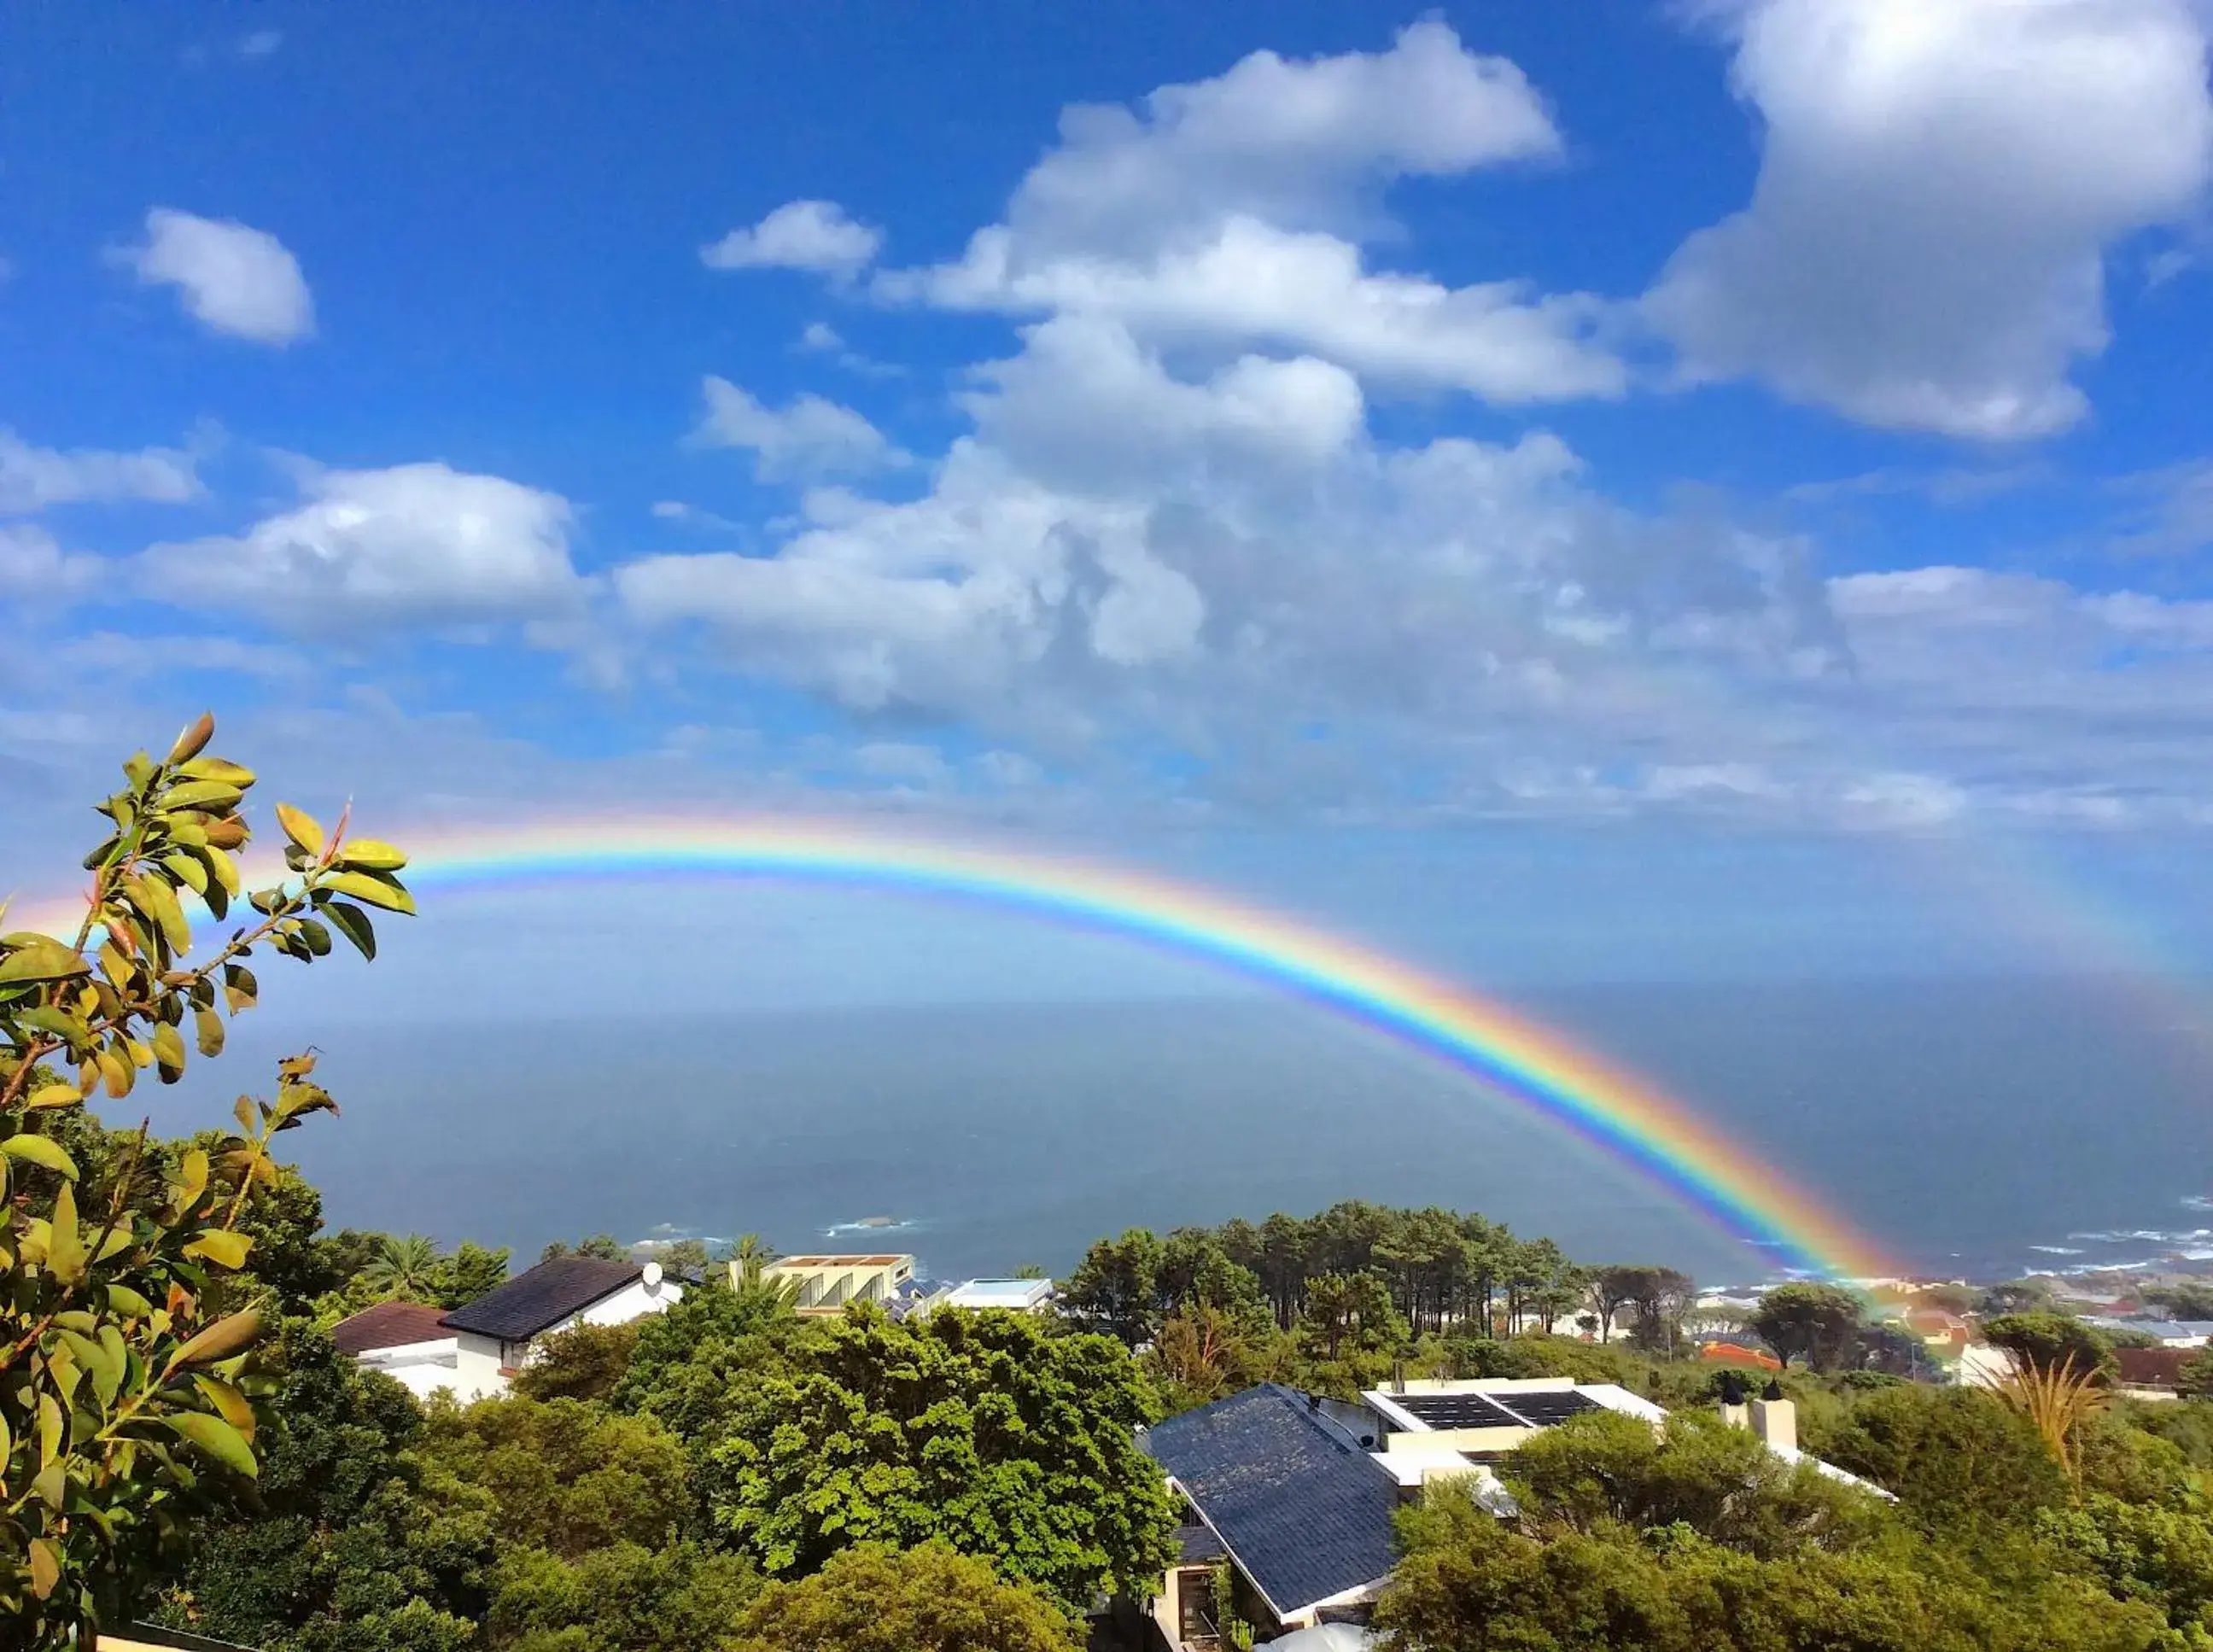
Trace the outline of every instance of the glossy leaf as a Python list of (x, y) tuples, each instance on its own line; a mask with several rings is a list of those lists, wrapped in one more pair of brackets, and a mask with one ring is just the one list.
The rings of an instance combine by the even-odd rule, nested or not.
[(357, 906), (345, 902), (332, 900), (321, 908), (321, 916), (350, 941), (366, 960), (375, 960), (376, 947), (374, 929), (368, 914)]
[(0, 1155), (13, 1160), (33, 1164), (58, 1173), (72, 1182), (77, 1178), (78, 1171), (74, 1160), (58, 1143), (46, 1137), (26, 1133), (15, 1135), (0, 1142)]
[(223, 1267), (235, 1271), (244, 1265), (252, 1242), (249, 1236), (229, 1230), (212, 1229), (202, 1234), (184, 1247), (182, 1253), (188, 1257), (203, 1257)]
[(397, 881), (357, 871), (335, 871), (320, 879), (320, 887), (353, 898), (373, 906), (412, 915), (416, 910), (412, 897)]
[(249, 1444), (237, 1429), (222, 1417), (205, 1412), (190, 1411), (171, 1415), (162, 1418), (174, 1432), (227, 1467), (251, 1478), (258, 1476), (258, 1465)]
[(247, 1308), (202, 1330), (171, 1356), (170, 1368), (210, 1364), (252, 1344), (260, 1335), (263, 1321), (259, 1311)]
[(288, 803), (279, 802), (274, 808), (280, 826), (288, 838), (310, 856), (320, 856), (323, 852), (325, 838), (322, 829), (312, 816)]

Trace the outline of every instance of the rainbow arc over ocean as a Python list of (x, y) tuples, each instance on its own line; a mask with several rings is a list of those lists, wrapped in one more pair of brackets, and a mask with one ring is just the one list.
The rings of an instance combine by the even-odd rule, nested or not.
[[(1329, 931), (1206, 888), (1125, 866), (838, 822), (780, 817), (676, 819), (658, 816), (392, 833), (412, 854), (406, 880), (417, 892), (700, 875), (909, 893), (1024, 913), (1044, 921), (1124, 937), (1226, 969), (1392, 1039), (1572, 1134), (1760, 1253), (1767, 1265), (1832, 1277), (1882, 1277), (1900, 1271), (1879, 1247), (1801, 1187), (1658, 1088), (1527, 1016), (1451, 981)], [(55, 911), (43, 927), (74, 929), (75, 915)]]

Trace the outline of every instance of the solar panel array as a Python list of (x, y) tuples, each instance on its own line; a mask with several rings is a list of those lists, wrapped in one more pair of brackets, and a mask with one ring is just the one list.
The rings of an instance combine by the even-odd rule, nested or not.
[(1504, 1404), (1531, 1423), (1539, 1427), (1552, 1426), (1577, 1414), (1602, 1408), (1588, 1396), (1572, 1390), (1517, 1392), (1500, 1396)]
[(1478, 1428), (1523, 1426), (1521, 1419), (1479, 1393), (1392, 1394), (1393, 1403), (1433, 1429), (1460, 1429)]
[(1552, 1426), (1582, 1412), (1600, 1409), (1596, 1402), (1573, 1390), (1510, 1391), (1494, 1397), (1480, 1393), (1391, 1394), (1393, 1403), (1430, 1428), (1440, 1430), (1494, 1427)]

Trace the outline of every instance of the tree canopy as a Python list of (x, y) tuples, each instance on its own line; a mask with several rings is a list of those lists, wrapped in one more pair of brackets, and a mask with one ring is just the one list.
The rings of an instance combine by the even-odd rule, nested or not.
[(905, 1548), (939, 1539), (1045, 1588), (1074, 1612), (1106, 1589), (1143, 1596), (1167, 1560), (1174, 1515), (1160, 1472), (1138, 1448), (1132, 1431), (1155, 1414), (1148, 1385), (1123, 1346), (1104, 1335), (1058, 1333), (1027, 1314), (940, 1313), (903, 1324), (857, 1307), (796, 1350), (792, 1367), (735, 1394), (722, 1438), (711, 1453), (709, 1493), (716, 1528), (755, 1555), (770, 1576), (786, 1579), (817, 1570), (841, 1548), (864, 1541)]

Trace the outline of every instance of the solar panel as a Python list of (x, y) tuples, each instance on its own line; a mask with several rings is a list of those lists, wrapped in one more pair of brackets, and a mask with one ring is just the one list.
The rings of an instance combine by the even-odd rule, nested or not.
[(1522, 1426), (1516, 1417), (1479, 1393), (1390, 1395), (1393, 1402), (1434, 1430)]
[(1573, 1390), (1518, 1392), (1501, 1396), (1503, 1402), (1531, 1423), (1539, 1427), (1550, 1427), (1579, 1413), (1600, 1409), (1595, 1401)]

